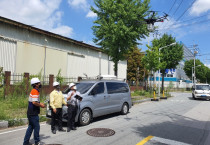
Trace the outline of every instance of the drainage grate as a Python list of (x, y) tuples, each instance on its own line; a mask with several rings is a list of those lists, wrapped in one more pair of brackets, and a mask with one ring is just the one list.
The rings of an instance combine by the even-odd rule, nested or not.
[(105, 128), (94, 128), (87, 131), (87, 133), (88, 135), (96, 137), (106, 137), (111, 136), (115, 134), (115, 131), (111, 129)]

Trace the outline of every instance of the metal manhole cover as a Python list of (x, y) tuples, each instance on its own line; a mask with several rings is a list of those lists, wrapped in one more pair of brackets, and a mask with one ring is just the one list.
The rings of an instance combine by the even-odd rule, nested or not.
[(115, 131), (111, 129), (105, 128), (94, 128), (87, 131), (87, 133), (88, 135), (96, 137), (106, 137), (111, 136), (115, 134)]

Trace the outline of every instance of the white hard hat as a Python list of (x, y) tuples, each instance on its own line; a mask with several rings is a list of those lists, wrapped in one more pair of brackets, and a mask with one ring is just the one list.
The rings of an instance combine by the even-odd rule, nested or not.
[(70, 87), (75, 86), (75, 84), (74, 83), (70, 83), (69, 88), (72, 88)]
[(53, 82), (53, 86), (58, 86), (59, 84), (59, 82)]
[(38, 83), (40, 83), (40, 80), (37, 78), (32, 78), (31, 81), (31, 85)]

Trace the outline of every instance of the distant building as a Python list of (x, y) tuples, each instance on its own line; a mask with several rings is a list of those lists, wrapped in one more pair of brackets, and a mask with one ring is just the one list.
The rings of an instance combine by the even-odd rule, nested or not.
[[(31, 74), (38, 74), (41, 70), (43, 75), (48, 75), (50, 74), (57, 75), (58, 71), (61, 70), (61, 75), (68, 77), (76, 77), (80, 76), (85, 77), (85, 75), (90, 76), (88, 77), (96, 76), (100, 74), (105, 75), (114, 75), (114, 71), (113, 69), (114, 63), (109, 60), (109, 56), (105, 53), (104, 54), (100, 48), (72, 39), (40, 29), (18, 22), (2, 17), (0, 17), (0, 67), (3, 67), (3, 71), (11, 71), (11, 73), (22, 73), (27, 72)], [(118, 78), (126, 78), (127, 60), (123, 61), (120, 61), (118, 65)]]

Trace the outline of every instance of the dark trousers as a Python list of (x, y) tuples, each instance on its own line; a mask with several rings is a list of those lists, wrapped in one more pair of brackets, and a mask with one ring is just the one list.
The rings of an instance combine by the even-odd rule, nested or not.
[(39, 121), (39, 117), (38, 115), (36, 116), (28, 116), (28, 122), (29, 122), (27, 130), (24, 138), (24, 142), (23, 145), (25, 145), (29, 144), (29, 141), (32, 133), (34, 130), (34, 137), (35, 143), (38, 143), (40, 140), (39, 136), (40, 126)]
[[(54, 113), (52, 108), (51, 113), (52, 114), (51, 117), (52, 117), (51, 120), (51, 130), (55, 130), (56, 129), (55, 126), (58, 125), (58, 130), (61, 130), (62, 128), (62, 108), (56, 108), (57, 112), (55, 113)], [(57, 118), (57, 122), (56, 120)]]
[(75, 127), (75, 118), (77, 114), (78, 107), (73, 105), (68, 105), (68, 119), (67, 126), (68, 128), (72, 128)]

